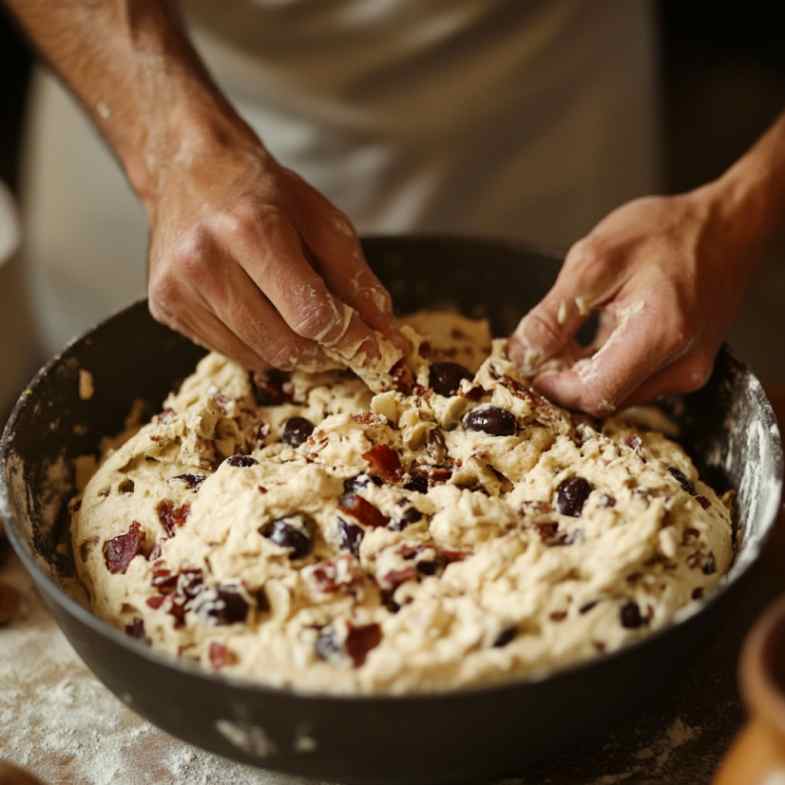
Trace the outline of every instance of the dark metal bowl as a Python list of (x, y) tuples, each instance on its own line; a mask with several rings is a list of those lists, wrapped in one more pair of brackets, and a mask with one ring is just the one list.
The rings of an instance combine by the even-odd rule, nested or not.
[[(726, 601), (755, 561), (776, 517), (781, 491), (782, 452), (774, 414), (756, 377), (723, 348), (710, 383), (701, 391), (685, 398), (679, 419), (685, 444), (714, 485), (737, 489), (737, 558), (721, 588), (696, 614), (618, 652), (532, 682), (519, 681), (498, 687), (402, 697), (340, 697), (298, 693), (225, 678), (177, 662), (124, 635), (80, 606), (63, 591), (60, 580), (73, 568), (67, 553), (57, 546), (64, 534), (63, 499), (47, 491), (46, 474), (61, 455), (68, 458), (96, 450), (102, 435), (118, 432), (134, 398), (144, 398), (154, 410), (177, 381), (188, 374), (203, 351), (153, 321), (142, 301), (103, 322), (45, 366), (20, 397), (2, 437), (2, 508), (9, 537), (67, 638), (96, 675), (124, 702), (167, 732), (206, 749), (257, 766), (348, 783), (430, 783), (478, 779), (518, 771), (528, 762), (547, 755), (588, 734), (600, 734), (662, 687), (721, 615)], [(489, 316), (498, 335), (509, 331), (522, 313), (548, 289), (559, 263), (541, 253), (496, 242), (462, 238), (380, 237), (364, 241), (368, 258), (392, 291), (400, 310), (446, 304)], [(89, 369), (95, 380), (95, 397), (85, 402), (78, 397), (78, 369)]]

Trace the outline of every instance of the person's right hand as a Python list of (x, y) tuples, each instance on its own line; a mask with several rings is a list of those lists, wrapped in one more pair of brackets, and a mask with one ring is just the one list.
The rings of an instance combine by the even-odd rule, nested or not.
[[(178, 155), (164, 165), (155, 195), (147, 200), (151, 225), (149, 264), (149, 306), (153, 317), (209, 349), (214, 349), (253, 370), (334, 367), (336, 358), (344, 365), (366, 365), (380, 355), (376, 329), (400, 345), (401, 337), (394, 331), (391, 298), (367, 264), (350, 220), (297, 174), (279, 164), (259, 143), (245, 137), (242, 141), (215, 145), (197, 155)], [(326, 350), (334, 360), (327, 363)]]

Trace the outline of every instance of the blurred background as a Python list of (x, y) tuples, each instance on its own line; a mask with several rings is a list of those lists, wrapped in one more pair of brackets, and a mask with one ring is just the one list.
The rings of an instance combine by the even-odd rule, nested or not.
[[(785, 105), (785, 48), (771, 7), (757, 3), (740, 8), (737, 4), (684, 3), (677, 0), (660, 0), (657, 6), (661, 52), (662, 115), (664, 126), (666, 179), (668, 191), (675, 192), (692, 188), (714, 177), (748, 148)], [(730, 342), (767, 383), (785, 383), (785, 364), (780, 361), (778, 336), (785, 324), (785, 252), (771, 254)], [(32, 58), (31, 51), (4, 14), (0, 13), (0, 49), (4, 55), (4, 99), (0, 107), (0, 177), (14, 189), (18, 185), (20, 144)], [(782, 313), (782, 324), (772, 320), (771, 314)]]

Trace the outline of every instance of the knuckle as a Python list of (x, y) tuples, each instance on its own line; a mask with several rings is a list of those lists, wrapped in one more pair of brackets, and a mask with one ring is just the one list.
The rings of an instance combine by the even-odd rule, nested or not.
[(231, 209), (212, 217), (211, 222), (217, 233), (219, 233), (225, 243), (236, 241), (250, 245), (256, 245), (269, 239), (285, 219), (283, 212), (277, 205), (249, 197), (245, 197), (234, 204)]
[(283, 219), (282, 211), (277, 205), (252, 199), (245, 199), (238, 203), (231, 214), (234, 231), (241, 234), (258, 233), (259, 229), (278, 223)]
[(171, 278), (181, 277), (198, 285), (204, 283), (210, 273), (209, 257), (211, 245), (209, 231), (204, 226), (197, 226), (192, 229), (181, 238), (174, 249), (168, 269), (166, 277)]
[(550, 314), (543, 313), (539, 308), (529, 313), (525, 320), (525, 336), (528, 341), (546, 350), (561, 343), (561, 335), (556, 320), (552, 318)]
[(148, 307), (153, 318), (162, 323), (172, 326), (175, 319), (174, 315), (179, 300), (177, 279), (169, 274), (163, 274), (151, 279), (148, 294)]
[(263, 230), (272, 230), (286, 221), (284, 212), (279, 205), (265, 202), (261, 204), (255, 204), (248, 217), (248, 225), (252, 225), (254, 229), (259, 228)]
[(688, 351), (694, 339), (695, 330), (690, 319), (683, 311), (678, 310), (671, 315), (671, 317), (668, 322), (668, 326), (665, 333), (665, 346), (666, 350), (670, 356), (676, 358)]
[(322, 340), (334, 321), (332, 310), (324, 301), (317, 304), (304, 307), (300, 309), (290, 323), (290, 327), (297, 335), (310, 340)]
[(205, 223), (199, 222), (193, 225), (183, 232), (178, 239), (173, 250), (173, 258), (177, 261), (181, 261), (204, 256), (210, 247), (212, 231)]

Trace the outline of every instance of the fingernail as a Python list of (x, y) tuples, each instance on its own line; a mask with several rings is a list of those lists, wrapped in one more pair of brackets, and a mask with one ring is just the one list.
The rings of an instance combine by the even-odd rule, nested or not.
[(392, 299), (387, 290), (380, 286), (371, 286), (366, 289), (365, 295), (371, 302), (376, 310), (384, 317), (388, 317), (393, 313)]

